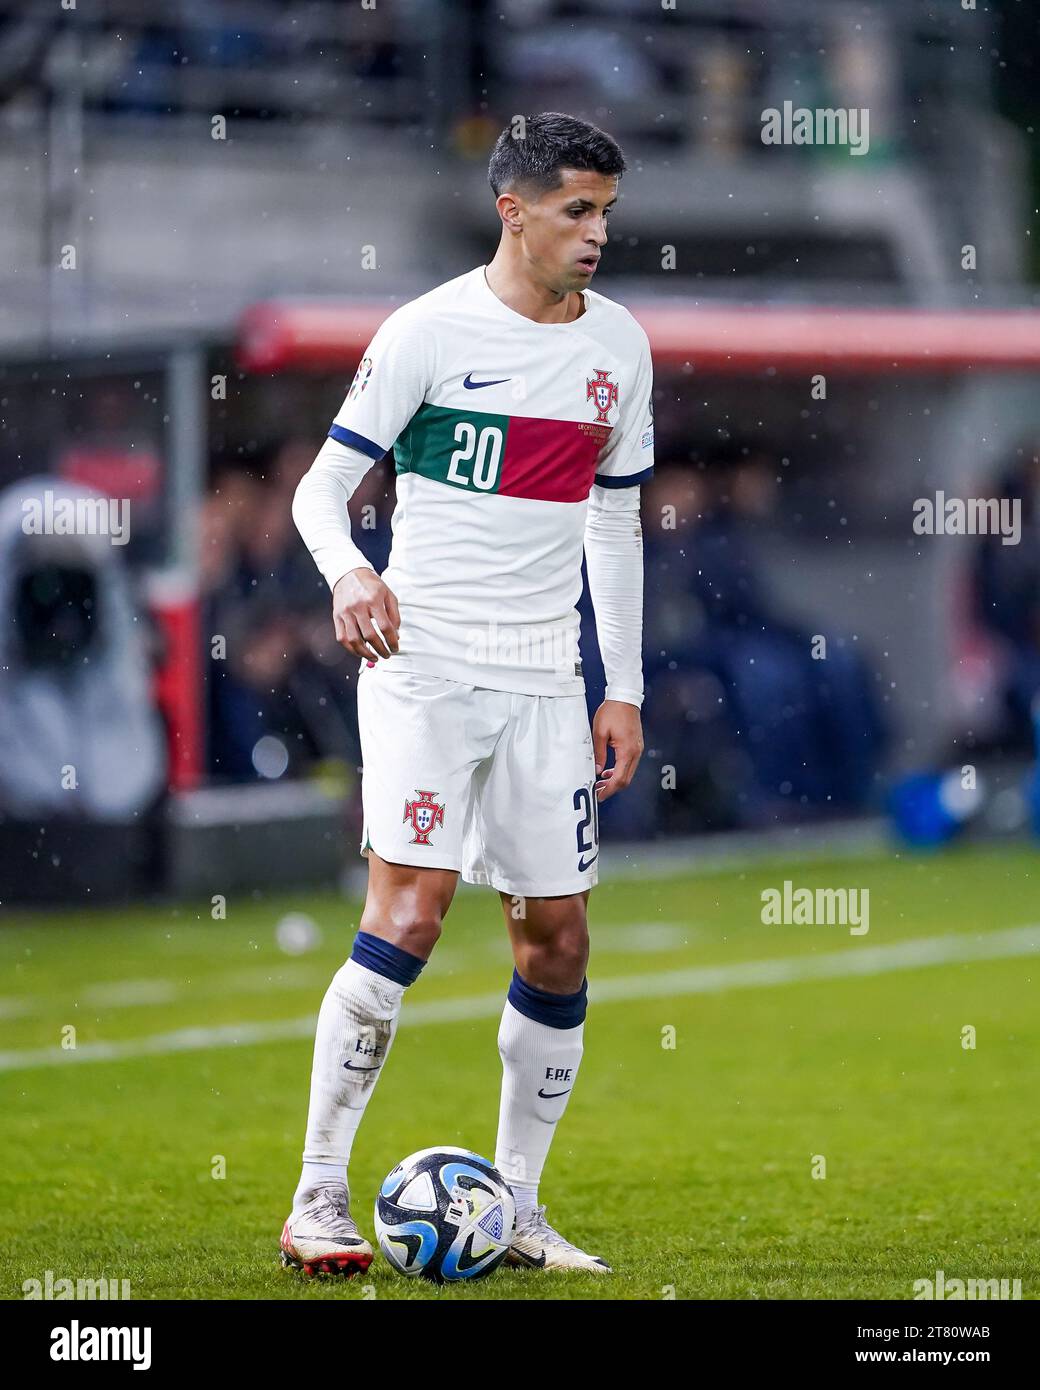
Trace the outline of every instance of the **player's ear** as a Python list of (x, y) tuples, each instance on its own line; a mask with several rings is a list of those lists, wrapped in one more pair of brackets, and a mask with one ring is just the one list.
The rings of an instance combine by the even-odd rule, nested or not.
[(512, 231), (520, 231), (522, 227), (522, 214), (520, 206), (514, 195), (508, 192), (502, 192), (496, 201), (496, 207), (504, 224)]

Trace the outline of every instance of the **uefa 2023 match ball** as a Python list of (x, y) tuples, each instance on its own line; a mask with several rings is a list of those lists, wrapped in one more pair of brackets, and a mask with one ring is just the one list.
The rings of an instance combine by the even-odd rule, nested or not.
[(437, 1284), (486, 1277), (502, 1263), (511, 1242), (515, 1221), (515, 1203), (508, 1184), (488, 1160), (468, 1150), (447, 1146), (420, 1150), (401, 1161), (383, 1181), (375, 1206), (375, 1226), (379, 1248), (396, 1271), (407, 1276), (419, 1276)]

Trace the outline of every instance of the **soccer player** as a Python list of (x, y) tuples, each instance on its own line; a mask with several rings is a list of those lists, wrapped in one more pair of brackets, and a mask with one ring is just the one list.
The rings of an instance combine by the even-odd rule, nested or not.
[[(502, 233), (495, 257), (393, 311), (374, 335), (324, 445), (294, 495), (293, 517), (330, 589), (337, 638), (360, 662), (357, 695), (363, 762), (363, 853), (369, 865), (367, 900), (351, 954), (330, 983), (317, 1024), (302, 1175), (281, 1240), (282, 1264), (349, 1275), (367, 1269), (373, 1251), (350, 1216), (347, 1168), (355, 1133), (391, 1049), (404, 991), (417, 979), (439, 936), (459, 878), (498, 890), (516, 962), (497, 1035), (503, 1074), (495, 1163), (516, 1196), (517, 1226), (507, 1260), (535, 1267), (610, 1272), (607, 1262), (567, 1241), (548, 1222), (537, 1188), (550, 1145), (578, 1078), (586, 1010), (587, 902), (598, 875), (598, 802), (629, 785), (642, 751), (642, 544), (638, 492), (653, 470), (652, 364), (647, 336), (626, 309), (591, 289), (625, 160), (613, 139), (592, 125), (559, 113), (543, 113), (506, 129), (496, 143), (488, 166)], [(379, 577), (351, 538), (347, 502), (365, 474), (392, 447), (397, 471), (389, 566)], [(608, 685), (590, 731), (578, 643), (583, 548)]]

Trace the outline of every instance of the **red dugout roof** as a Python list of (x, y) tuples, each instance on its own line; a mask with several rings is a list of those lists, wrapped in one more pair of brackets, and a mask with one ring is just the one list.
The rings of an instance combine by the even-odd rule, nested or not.
[[(817, 372), (953, 372), (1002, 369), (1028, 369), (1040, 366), (1040, 310), (991, 310), (864, 309), (826, 306), (773, 306), (687, 305), (645, 300), (627, 304), (650, 338), (656, 367), (742, 374), (773, 370), (782, 374)], [(235, 358), (244, 369), (255, 372), (353, 370), (376, 329), (393, 308), (384, 301), (290, 300), (265, 301), (248, 308), (239, 325)]]

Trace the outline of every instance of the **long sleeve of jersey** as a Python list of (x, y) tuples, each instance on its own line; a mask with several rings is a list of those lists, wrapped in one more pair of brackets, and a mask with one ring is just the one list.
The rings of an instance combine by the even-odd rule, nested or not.
[(297, 486), (292, 507), (293, 520), (331, 590), (343, 575), (359, 567), (374, 568), (352, 539), (348, 509), (348, 501), (375, 460), (354, 448), (345, 445), (330, 437), (325, 442), (308, 471)]
[(595, 613), (598, 640), (607, 680), (605, 698), (641, 706), (643, 699), (642, 650), (643, 552), (638, 485), (616, 490), (593, 486), (589, 499), (584, 542), (589, 589)]
[(654, 451), (653, 400), (653, 368), (649, 342), (643, 332), (634, 392), (598, 463), (589, 497), (584, 542), (589, 588), (595, 613), (597, 633), (607, 681), (605, 698), (642, 706), (643, 697), (642, 650), (643, 556), (639, 486), (653, 477)]
[(293, 504), (293, 519), (330, 588), (348, 571), (360, 567), (374, 568), (352, 540), (347, 503), (368, 470), (388, 452), (424, 400), (431, 380), (434, 349), (432, 333), (424, 332), (414, 302), (395, 311), (380, 325), (368, 346), (326, 440), (310, 469), (298, 485)]

